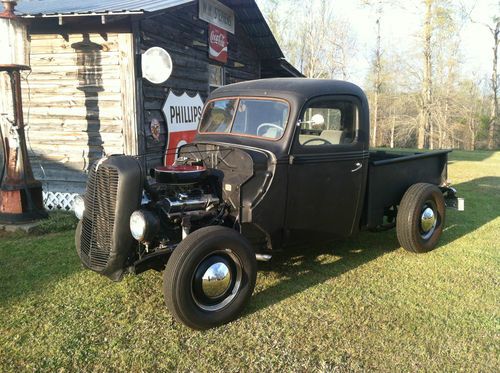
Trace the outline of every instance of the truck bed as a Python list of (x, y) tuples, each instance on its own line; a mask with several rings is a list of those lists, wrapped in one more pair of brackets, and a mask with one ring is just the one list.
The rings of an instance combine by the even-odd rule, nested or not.
[(447, 160), (448, 154), (452, 150), (440, 150), (438, 151), (411, 153), (376, 151), (370, 152), (367, 186), (363, 216), (363, 225), (369, 228), (375, 228), (383, 223), (384, 211), (387, 208), (399, 204), (405, 192), (411, 185), (422, 182), (433, 184), (438, 186), (443, 184), (447, 178)]

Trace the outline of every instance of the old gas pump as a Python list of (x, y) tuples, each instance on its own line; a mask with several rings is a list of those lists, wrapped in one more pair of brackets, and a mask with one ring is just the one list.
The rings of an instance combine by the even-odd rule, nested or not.
[(0, 187), (0, 224), (20, 224), (32, 222), (48, 216), (43, 206), (42, 187), (41, 183), (34, 178), (28, 155), (24, 127), (21, 88), (21, 71), (30, 69), (29, 64), (29, 48), (26, 25), (14, 15), (15, 1), (2, 1), (5, 10), (0, 15), (0, 68), (0, 74), (8, 74), (13, 112), (13, 121), (3, 117), (5, 123), (3, 127), (0, 151), (3, 150), (4, 156), (3, 175)]

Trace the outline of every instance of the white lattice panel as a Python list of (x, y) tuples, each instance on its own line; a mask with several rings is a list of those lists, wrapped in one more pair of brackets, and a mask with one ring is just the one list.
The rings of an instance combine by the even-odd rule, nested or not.
[(43, 192), (44, 205), (46, 209), (51, 210), (59, 210), (72, 211), (75, 197), (79, 194), (73, 193), (51, 192), (47, 192)]

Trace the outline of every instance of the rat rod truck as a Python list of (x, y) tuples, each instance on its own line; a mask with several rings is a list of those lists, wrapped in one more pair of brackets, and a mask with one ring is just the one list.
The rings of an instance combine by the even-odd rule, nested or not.
[(406, 250), (417, 253), (432, 251), (441, 235), (445, 219), (445, 205), (456, 205), (455, 190), (447, 184), (447, 150), (403, 155), (369, 150), (369, 114), (367, 98), (360, 88), (348, 82), (297, 78), (259, 80), (228, 85), (214, 91), (205, 104), (195, 141), (180, 147), (175, 165), (155, 168), (148, 172), (143, 167), (139, 157), (119, 155), (106, 157), (91, 166), (85, 195), (75, 201), (75, 212), (80, 221), (76, 233), (76, 248), (83, 265), (118, 282), (125, 273), (140, 273), (152, 268), (163, 272), (163, 291), (166, 304), (177, 320), (195, 329), (207, 329), (230, 321), (240, 313), (250, 298), (256, 281), (257, 260), (269, 260), (274, 251), (301, 243), (347, 237), (367, 229), (385, 229), (395, 226), (399, 242)]

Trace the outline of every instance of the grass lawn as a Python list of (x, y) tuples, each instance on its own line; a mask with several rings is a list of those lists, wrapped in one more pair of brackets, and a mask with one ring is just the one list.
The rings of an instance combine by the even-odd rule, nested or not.
[(399, 247), (394, 230), (381, 233), (364, 233), (348, 241), (275, 256), (271, 262), (260, 265), (256, 289), (246, 312), (235, 322), (207, 332), (196, 332), (174, 322), (163, 302), (160, 273), (151, 272), (116, 283), (82, 268), (75, 253), (71, 218), (58, 214), (31, 235), (0, 234), (0, 371), (141, 371), (164, 370), (197, 371), (239, 371), (243, 370), (302, 371), (308, 370), (335, 371), (498, 371), (500, 364), (500, 293), (499, 289), (500, 233), (500, 152), (457, 152), (451, 154), (449, 177), (465, 199), (466, 212), (448, 211), (446, 228), (438, 248), (431, 253), (420, 255), (410, 254)]

